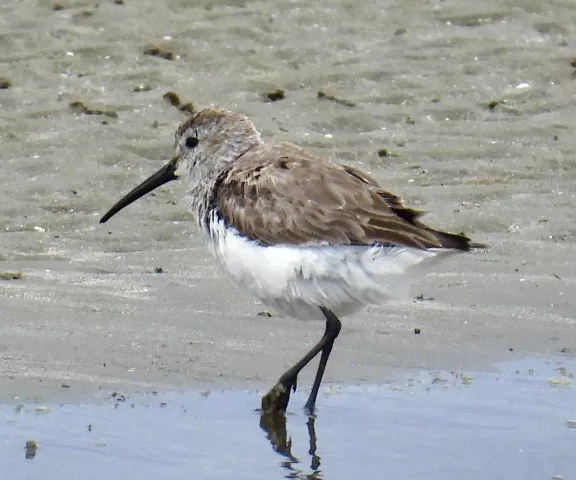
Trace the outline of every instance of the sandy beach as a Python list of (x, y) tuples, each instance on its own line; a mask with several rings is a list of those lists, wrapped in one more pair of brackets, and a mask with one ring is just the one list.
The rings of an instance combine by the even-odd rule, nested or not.
[[(210, 256), (182, 200), (184, 184), (169, 184), (101, 226), (98, 218), (122, 195), (153, 172), (171, 155), (175, 127), (187, 115), (164, 97), (170, 91), (197, 107), (213, 104), (249, 115), (268, 141), (293, 141), (330, 161), (348, 163), (365, 170), (413, 207), (428, 211), (427, 224), (467, 234), (491, 248), (451, 259), (414, 287), (411, 301), (371, 308), (345, 320), (325, 378), (329, 382), (386, 382), (394, 372), (415, 368), (457, 370), (467, 368), (489, 371), (495, 362), (525, 357), (576, 354), (575, 295), (576, 220), (575, 99), (576, 8), (568, 1), (484, 2), (359, 2), (306, 2), (186, 1), (81, 1), (41, 2), (26, 0), (0, 4), (0, 76), (6, 80), (0, 94), (0, 396), (5, 401), (72, 399), (98, 392), (156, 390), (209, 384), (227, 388), (266, 388), (319, 338), (323, 324), (285, 319), (257, 302), (230, 281)], [(286, 98), (270, 102), (268, 95), (281, 88)], [(300, 382), (310, 383), (313, 367)]]

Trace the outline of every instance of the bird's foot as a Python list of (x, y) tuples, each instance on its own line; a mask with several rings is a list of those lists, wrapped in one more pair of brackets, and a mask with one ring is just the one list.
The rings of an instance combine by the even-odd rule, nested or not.
[(285, 413), (289, 402), (291, 392), (296, 390), (297, 382), (296, 377), (288, 381), (280, 381), (262, 398), (261, 409), (262, 414), (281, 413)]

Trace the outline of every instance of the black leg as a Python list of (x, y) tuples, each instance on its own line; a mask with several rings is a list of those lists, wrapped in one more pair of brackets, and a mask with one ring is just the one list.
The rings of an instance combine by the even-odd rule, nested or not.
[(315, 405), (321, 383), (330, 354), (332, 350), (335, 339), (338, 337), (341, 329), (341, 322), (332, 311), (322, 307), (320, 307), (326, 318), (326, 328), (325, 337), (330, 338), (322, 350), (321, 356), (312, 390), (304, 408), (307, 415), (314, 415)]
[(320, 385), (333, 344), (341, 329), (341, 323), (334, 313), (323, 307), (320, 308), (326, 318), (326, 329), (324, 334), (320, 341), (299, 361), (282, 375), (276, 385), (262, 398), (262, 410), (264, 413), (279, 412), (285, 412), (289, 401), (291, 390), (296, 388), (297, 377), (299, 373), (318, 353), (322, 352), (322, 355), (312, 390), (306, 406), (307, 412), (313, 411), (316, 399)]

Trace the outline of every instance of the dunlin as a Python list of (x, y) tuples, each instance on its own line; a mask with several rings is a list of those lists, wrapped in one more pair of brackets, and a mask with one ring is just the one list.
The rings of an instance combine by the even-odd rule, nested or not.
[(321, 354), (316, 376), (305, 409), (313, 415), (320, 385), (334, 343), (341, 329), (340, 318), (352, 314), (368, 304), (379, 304), (390, 298), (405, 297), (413, 279), (430, 271), (436, 262), (454, 253), (470, 250), (472, 244), (467, 236), (434, 230), (419, 221), (421, 212), (405, 207), (398, 197), (381, 188), (373, 178), (352, 167), (326, 163), (295, 145), (288, 143), (272, 145), (265, 143), (251, 121), (245, 116), (214, 108), (205, 108), (184, 121), (176, 131), (174, 156), (166, 165), (122, 198), (100, 220), (104, 223), (120, 210), (152, 190), (183, 175), (188, 181), (186, 198), (211, 250), (236, 281), (262, 301), (278, 311), (296, 318), (325, 320), (326, 328), (321, 340), (299, 361), (282, 375), (276, 384), (262, 399), (263, 412), (285, 412), (299, 373), (312, 359)]

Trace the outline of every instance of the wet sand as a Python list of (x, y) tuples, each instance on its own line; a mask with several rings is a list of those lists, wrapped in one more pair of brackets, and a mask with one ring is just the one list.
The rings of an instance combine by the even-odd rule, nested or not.
[[(97, 220), (118, 198), (158, 168), (171, 154), (174, 130), (185, 115), (162, 97), (169, 90), (200, 106), (212, 104), (249, 114), (268, 140), (295, 142), (334, 162), (348, 162), (367, 171), (413, 207), (429, 211), (426, 221), (437, 227), (466, 232), (491, 249), (454, 258), (414, 286), (412, 302), (387, 304), (346, 319), (326, 376), (327, 382), (383, 382), (401, 369), (492, 370), (495, 362), (528, 356), (575, 355), (575, 211), (576, 85), (571, 64), (576, 44), (576, 11), (570, 1), (404, 3), (390, 2), (319, 2), (204, 2), (192, 7), (185, 1), (63, 2), (60, 10), (50, 3), (27, 0), (0, 5), (1, 73), (12, 85), (0, 91), (0, 273), (19, 272), (22, 278), (0, 280), (0, 399), (72, 401), (97, 393), (145, 391), (215, 385), (225, 388), (261, 388), (270, 384), (316, 340), (324, 328), (320, 323), (257, 315), (269, 309), (254, 302), (220, 271), (202, 244), (193, 221), (181, 200), (184, 185), (168, 185), (101, 226)], [(285, 100), (264, 102), (261, 94), (278, 88), (287, 92)], [(142, 53), (151, 44), (173, 53), (172, 60)], [(355, 103), (351, 107), (317, 96), (319, 90)], [(303, 386), (312, 379), (313, 367), (300, 379)]]

